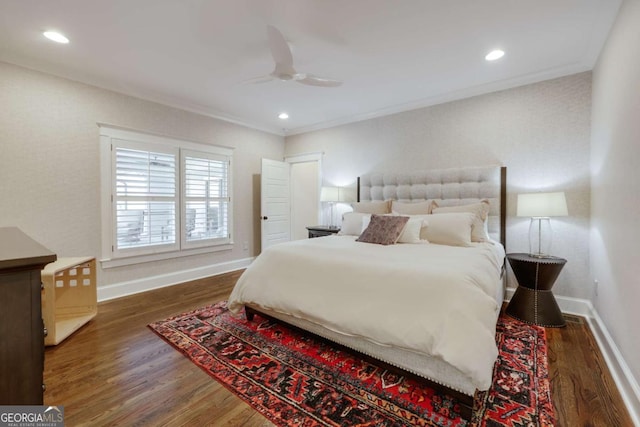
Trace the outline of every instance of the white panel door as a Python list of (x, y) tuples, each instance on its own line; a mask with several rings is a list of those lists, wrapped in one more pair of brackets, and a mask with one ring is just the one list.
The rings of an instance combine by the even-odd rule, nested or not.
[(289, 163), (266, 159), (262, 159), (261, 192), (261, 246), (263, 251), (269, 247), (279, 243), (285, 242), (290, 240), (291, 219), (290, 204), (290, 167)]

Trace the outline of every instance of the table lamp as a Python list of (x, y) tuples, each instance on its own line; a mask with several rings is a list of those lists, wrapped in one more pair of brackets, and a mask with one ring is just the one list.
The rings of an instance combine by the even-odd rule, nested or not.
[(354, 201), (350, 189), (343, 187), (332, 187), (328, 186), (321, 188), (321, 192), (320, 201), (330, 203), (330, 227), (336, 227), (333, 222), (334, 214), (333, 210), (336, 203), (345, 203)]
[(333, 211), (335, 203), (339, 201), (339, 187), (331, 187), (327, 186), (321, 188), (321, 192), (320, 201), (325, 202), (330, 204), (330, 214), (329, 227), (333, 227)]
[(518, 194), (517, 205), (517, 216), (524, 217), (531, 217), (529, 232), (529, 252), (531, 256), (541, 258), (549, 257), (552, 241), (552, 231), (550, 221), (550, 217), (561, 216), (568, 216), (566, 200), (564, 192), (549, 192), (545, 193), (536, 193)]

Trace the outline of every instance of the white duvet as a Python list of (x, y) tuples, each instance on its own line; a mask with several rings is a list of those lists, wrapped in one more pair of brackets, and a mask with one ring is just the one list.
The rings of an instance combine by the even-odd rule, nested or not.
[(484, 243), (471, 247), (458, 247), (430, 244), (399, 244), (387, 246), (356, 242), (354, 236), (333, 236), (296, 241), (274, 246), (264, 251), (240, 277), (229, 299), (229, 309), (236, 314), (247, 304), (311, 321), (340, 334), (362, 337), (380, 345), (399, 347), (422, 354), (439, 357), (468, 376), (479, 390), (487, 390), (491, 383), (493, 365), (497, 356), (495, 337), (498, 304), (495, 300), (504, 253), (500, 244)]

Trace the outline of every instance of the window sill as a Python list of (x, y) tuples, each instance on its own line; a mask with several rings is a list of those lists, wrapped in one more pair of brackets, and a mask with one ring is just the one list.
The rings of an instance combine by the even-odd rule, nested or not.
[(233, 249), (233, 242), (221, 245), (176, 251), (166, 252), (154, 254), (133, 256), (124, 258), (102, 259), (100, 261), (103, 269), (107, 269), (150, 262), (166, 260), (202, 254), (225, 251), (229, 251)]

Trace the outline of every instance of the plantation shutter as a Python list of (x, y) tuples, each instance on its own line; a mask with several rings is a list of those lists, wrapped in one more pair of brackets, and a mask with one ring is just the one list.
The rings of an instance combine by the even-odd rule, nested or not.
[(154, 145), (151, 148), (146, 144), (120, 140), (114, 142), (113, 150), (115, 174), (113, 201), (116, 239), (113, 250), (116, 254), (124, 251), (128, 254), (161, 252), (179, 248), (177, 237), (178, 218), (177, 167), (177, 150)]
[(230, 168), (231, 160), (230, 156), (187, 150), (182, 150), (183, 186), (184, 226), (182, 234), (183, 247), (193, 247), (230, 242)]

